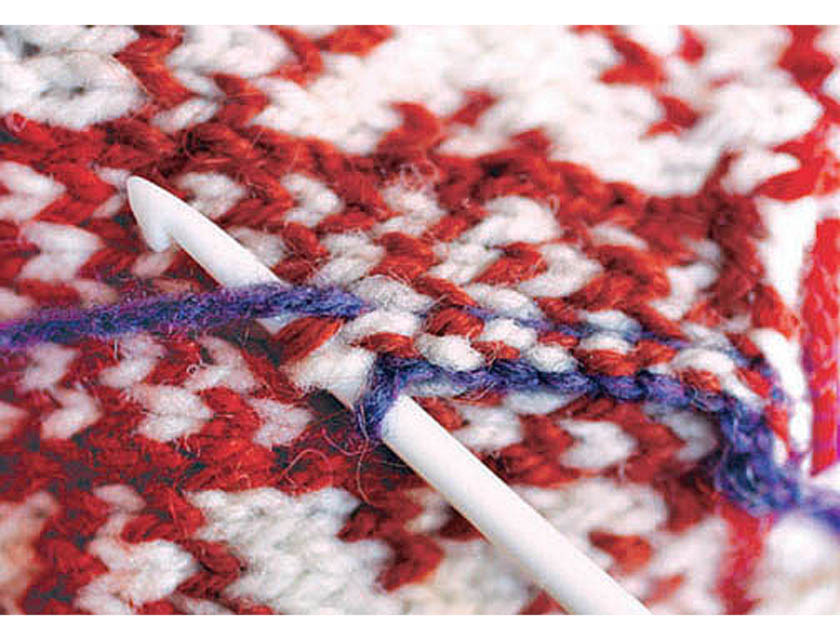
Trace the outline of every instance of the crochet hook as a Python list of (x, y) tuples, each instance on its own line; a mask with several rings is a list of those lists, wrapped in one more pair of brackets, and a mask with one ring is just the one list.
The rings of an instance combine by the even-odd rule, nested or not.
[[(407, 395), (401, 395), (383, 419), (381, 439), (390, 449), (440, 493), (491, 542), (515, 560), (568, 612), (580, 614), (646, 614), (648, 610), (476, 458), (473, 454)], [(204, 215), (165, 190), (140, 177), (130, 177), (127, 182), (128, 200), (147, 244), (155, 251), (162, 251), (174, 243), (183, 249), (222, 285), (230, 287), (279, 282), (279, 278), (254, 255)], [(352, 394), (343, 388), (329, 388), (330, 392), (346, 406), (352, 406)], [(281, 326), (277, 321), (259, 320), (270, 332)]]

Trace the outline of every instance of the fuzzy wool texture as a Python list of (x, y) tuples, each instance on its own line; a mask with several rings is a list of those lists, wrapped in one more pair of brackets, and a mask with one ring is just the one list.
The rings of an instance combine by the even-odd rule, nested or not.
[[(679, 378), (640, 370), (635, 376), (587, 373), (570, 358), (564, 367), (543, 366), (537, 361), (501, 357), (485, 367), (482, 358), (471, 361), (444, 359), (442, 365), (425, 352), (426, 359), (380, 355), (355, 408), (357, 430), (368, 438), (379, 440), (382, 421), (400, 394), (410, 392), (418, 383), (443, 385), (451, 389), (450, 395), (539, 391), (567, 398), (600, 398), (653, 404), (667, 411), (688, 409), (709, 415), (720, 427), (720, 452), (706, 463), (715, 468), (715, 484), (727, 497), (754, 515), (779, 515), (792, 510), (805, 510), (840, 533), (840, 494), (828, 495), (824, 489), (812, 490), (795, 470), (775, 463), (773, 452), (773, 434), (767, 421), (755, 407), (758, 398), (744, 389), (742, 397), (695, 388)], [(289, 288), (285, 283), (226, 289), (204, 294), (156, 297), (86, 310), (53, 311), (22, 321), (0, 324), (0, 352), (13, 353), (39, 343), (74, 343), (86, 338), (102, 340), (145, 331), (168, 334), (203, 330), (237, 321), (294, 316), (351, 321), (372, 311), (359, 299), (338, 289)], [(590, 422), (581, 431), (564, 424), (565, 431), (577, 439), (577, 446), (563, 456), (583, 469), (594, 457), (602, 469), (625, 459), (632, 449), (612, 460), (609, 451), (628, 436), (613, 426), (608, 437), (598, 435), (599, 426), (611, 424)], [(71, 406), (49, 417), (42, 426), (43, 435), (68, 437), (100, 416), (86, 395), (64, 390), (55, 392), (59, 399), (68, 399)], [(545, 330), (580, 339), (579, 350), (612, 349), (626, 355), (632, 345), (622, 337), (604, 332), (601, 327), (585, 325), (569, 326), (540, 323)], [(168, 392), (140, 391), (148, 406), (156, 406), (158, 413), (179, 402), (181, 392), (175, 387)], [(168, 427), (196, 426), (211, 416), (202, 405), (186, 407), (180, 421)], [(462, 318), (481, 317), (493, 323), (517, 323), (511, 318), (497, 318), (485, 309), (466, 306), (461, 308)], [(654, 344), (680, 350), (673, 363), (690, 354), (695, 345), (672, 339), (663, 344), (654, 336), (644, 336)], [(755, 366), (741, 354), (707, 352), (707, 357), (719, 359), (722, 374), (731, 370), (729, 356), (741, 360), (746, 367)], [(207, 371), (198, 384), (191, 382), (186, 388), (191, 391), (211, 386), (220, 379), (220, 373)], [(442, 339), (438, 344), (449, 356), (454, 348)], [(769, 396), (785, 398), (783, 389), (774, 387)], [(641, 336), (627, 335), (627, 340), (638, 342)]]
[[(549, 613), (559, 608), (375, 440), (377, 421), (398, 389), (404, 390), (579, 546), (657, 613), (840, 612), (837, 533), (837, 363), (835, 359), (837, 291), (836, 161), (840, 32), (836, 28), (204, 27), (3, 27), (0, 40), (0, 402), (0, 607), (11, 613)], [(153, 254), (145, 245), (127, 207), (124, 182), (132, 173), (151, 179), (196, 207), (257, 254), (290, 288), (224, 291), (176, 248)], [(355, 417), (320, 392), (339, 386), (357, 398)], [(272, 336), (247, 318), (283, 311), (281, 329)]]

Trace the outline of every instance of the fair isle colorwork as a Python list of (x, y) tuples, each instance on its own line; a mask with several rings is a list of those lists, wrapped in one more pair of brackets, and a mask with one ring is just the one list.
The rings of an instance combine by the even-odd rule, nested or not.
[[(363, 438), (380, 440), (380, 424), (397, 397), (419, 383), (444, 384), (458, 393), (552, 392), (566, 398), (597, 398), (603, 396), (621, 401), (654, 403), (672, 411), (690, 409), (712, 415), (718, 424), (723, 442), (720, 453), (708, 463), (716, 471), (716, 485), (731, 499), (755, 515), (777, 514), (797, 508), (806, 510), (840, 533), (840, 496), (803, 490), (793, 471), (779, 466), (772, 457), (772, 434), (760, 411), (730, 395), (712, 393), (675, 378), (642, 370), (636, 376), (591, 374), (581, 370), (578, 363), (561, 371), (548, 371), (525, 360), (496, 356), (486, 367), (454, 370), (436, 366), (423, 359), (382, 355), (376, 360), (366, 388), (355, 409), (356, 423)], [(275, 317), (289, 314), (350, 320), (373, 310), (360, 299), (339, 290), (319, 290), (306, 287), (291, 289), (284, 285), (262, 285), (213, 293), (160, 297), (87, 310), (49, 311), (38, 317), (0, 325), (0, 354), (46, 342), (71, 343), (86, 338), (106, 339), (137, 331), (178, 332), (216, 327), (237, 320)], [(599, 331), (596, 327), (549, 326), (547, 330), (562, 331), (566, 336), (591, 335)], [(498, 317), (481, 309), (464, 307), (463, 312), (480, 317)], [(778, 403), (786, 400), (781, 390), (772, 389), (769, 401)]]
[[(838, 123), (840, 119), (840, 31), (835, 28), (603, 27), (2, 27), (0, 44), (0, 610), (15, 613), (544, 613), (558, 608), (375, 439), (377, 421), (399, 390), (408, 393), (558, 528), (657, 613), (839, 612), (838, 450)], [(284, 287), (220, 291), (182, 251), (151, 253), (127, 209), (124, 184), (130, 174), (144, 176), (191, 203), (251, 250), (285, 282)], [(338, 384), (355, 391), (357, 420), (319, 391)], [(278, 313), (285, 325), (271, 336), (247, 318)]]

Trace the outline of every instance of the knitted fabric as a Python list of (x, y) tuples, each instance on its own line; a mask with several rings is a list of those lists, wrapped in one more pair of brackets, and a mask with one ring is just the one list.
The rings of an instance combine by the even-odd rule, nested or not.
[[(717, 468), (717, 486), (752, 513), (760, 515), (802, 507), (840, 532), (840, 496), (803, 491), (792, 468), (786, 469), (774, 461), (772, 451), (772, 432), (761, 413), (733, 396), (691, 386), (679, 379), (641, 370), (636, 376), (593, 374), (567, 366), (563, 371), (549, 371), (529, 361), (495, 356), (488, 365), (467, 371), (436, 366), (421, 357), (382, 355), (373, 366), (368, 389), (359, 400), (355, 413), (361, 435), (379, 439), (379, 425), (396, 397), (420, 383), (441, 382), (459, 392), (549, 391), (567, 397), (608, 397), (621, 401), (657, 403), (667, 409), (692, 409), (710, 414), (718, 424), (723, 441), (718, 456), (706, 463)], [(49, 311), (37, 317), (0, 325), (0, 352), (11, 352), (44, 342), (67, 343), (90, 337), (104, 339), (138, 331), (170, 332), (208, 328), (242, 319), (274, 317), (292, 313), (310, 317), (350, 319), (375, 311), (360, 299), (339, 290), (291, 289), (283, 285), (264, 285), (206, 294), (161, 297), (87, 310)], [(554, 326), (538, 321), (545, 331), (560, 329), (569, 337), (594, 335), (599, 329), (591, 327)], [(463, 307), (464, 312), (484, 318), (499, 317), (482, 309)], [(778, 402), (786, 400), (781, 389), (773, 388), (768, 396)], [(728, 354), (749, 366), (744, 356)], [(670, 339), (671, 348), (679, 348), (681, 342)]]
[[(837, 481), (837, 322), (836, 125), (840, 31), (814, 28), (494, 28), (4, 27), (0, 41), (0, 183), (0, 570), (0, 607), (9, 612), (51, 613), (392, 612), (550, 612), (558, 608), (377, 441), (378, 422), (398, 393), (407, 393), (654, 612), (840, 612)], [(193, 204), (257, 254), (284, 283), (224, 291), (181, 251), (149, 253), (127, 208), (123, 183), (129, 174), (145, 176)], [(321, 392), (337, 386), (356, 399), (355, 417)], [(251, 319), (279, 315), (284, 326), (271, 336)]]

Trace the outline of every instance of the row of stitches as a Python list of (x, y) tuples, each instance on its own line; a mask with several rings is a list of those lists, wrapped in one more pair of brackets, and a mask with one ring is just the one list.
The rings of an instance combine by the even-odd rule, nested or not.
[[(678, 410), (689, 408), (713, 415), (720, 425), (725, 442), (716, 472), (719, 484), (730, 496), (752, 509), (786, 510), (798, 506), (805, 506), (816, 514), (829, 520), (837, 516), (812, 496), (800, 494), (794, 476), (773, 463), (771, 433), (761, 412), (728, 394), (688, 386), (685, 381), (647, 371), (631, 375), (608, 375), (602, 372), (585, 372), (585, 363), (572, 364), (566, 371), (546, 371), (525, 360), (497, 358), (489, 366), (458, 371), (438, 366), (426, 360), (382, 355), (377, 360), (370, 378), (369, 391), (356, 408), (364, 432), (375, 436), (380, 422), (390, 404), (407, 385), (444, 381), (457, 393), (476, 390), (499, 391), (547, 389), (570, 397), (606, 395), (625, 402), (653, 402)], [(227, 290), (206, 294), (131, 302), (105, 310), (55, 311), (37, 319), (6, 324), (3, 335), (6, 348), (17, 348), (49, 340), (65, 341), (87, 337), (105, 337), (133, 330), (203, 328), (240, 318), (275, 315), (283, 311), (350, 318), (358, 316), (366, 308), (360, 300), (339, 290), (287, 289), (272, 284), (249, 289)]]

